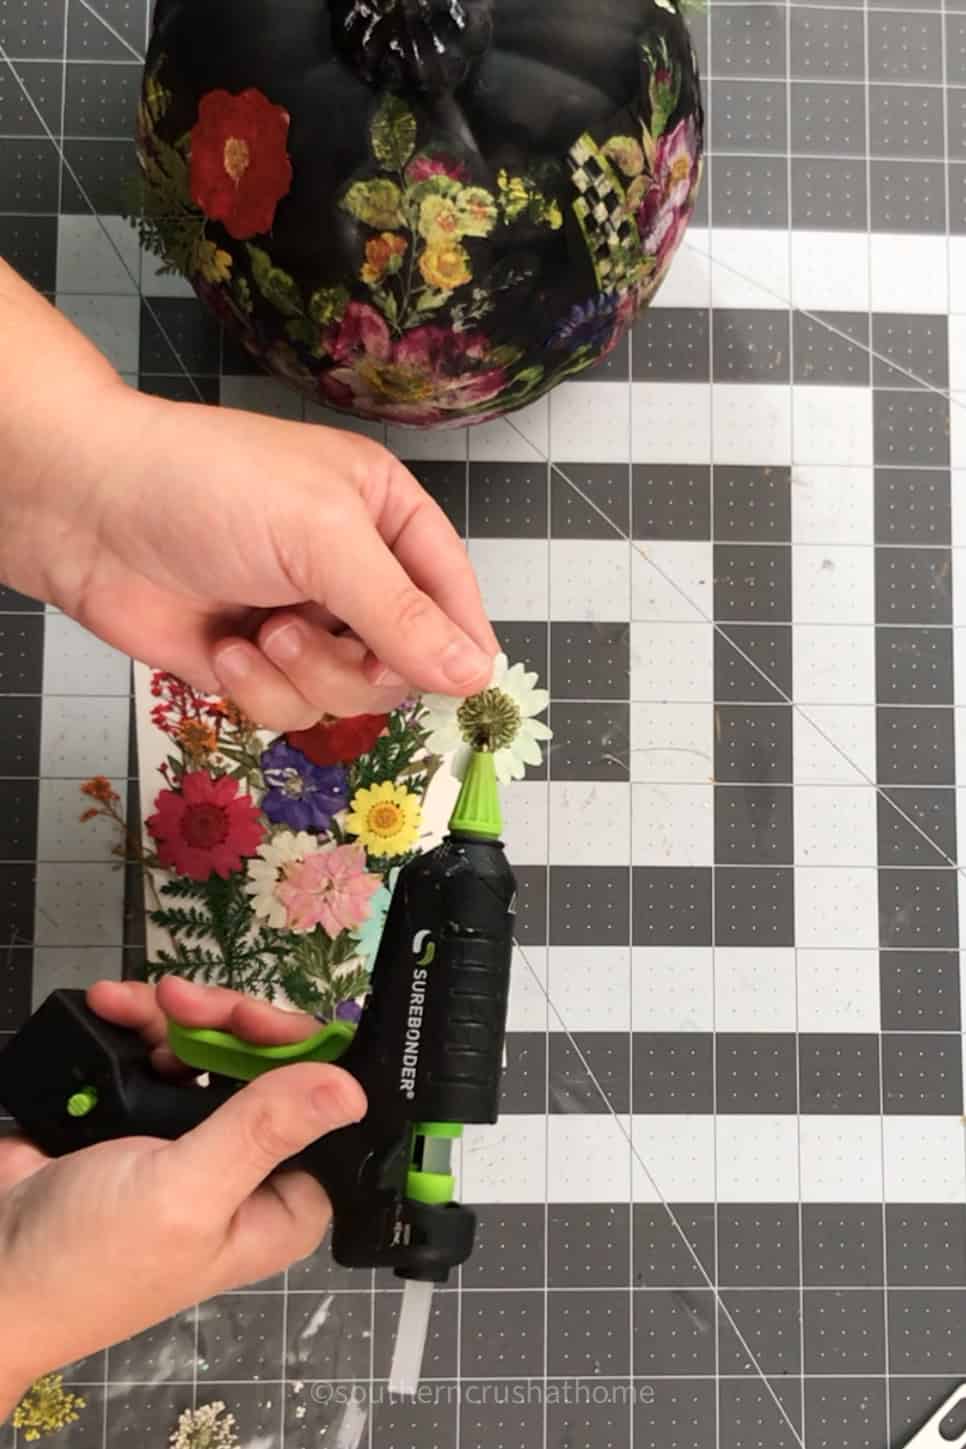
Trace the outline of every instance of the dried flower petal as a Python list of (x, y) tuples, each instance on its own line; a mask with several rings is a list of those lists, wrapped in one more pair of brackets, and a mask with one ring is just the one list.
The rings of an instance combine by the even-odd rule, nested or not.
[(94, 799), (106, 804), (117, 802), (121, 798), (114, 790), (110, 782), (106, 777), (98, 775), (87, 781), (81, 785), (81, 792)]
[(63, 1375), (50, 1373), (41, 1377), (32, 1385), (14, 1412), (12, 1420), (13, 1427), (21, 1432), (23, 1439), (27, 1442), (37, 1441), (43, 1436), (55, 1433), (78, 1420), (78, 1410), (86, 1407), (86, 1400), (63, 1389)]
[(173, 1449), (238, 1449), (238, 1441), (235, 1431), (236, 1423), (234, 1417), (227, 1412), (224, 1402), (216, 1401), (193, 1410), (186, 1410), (180, 1416), (177, 1427), (170, 1437), (169, 1442)]

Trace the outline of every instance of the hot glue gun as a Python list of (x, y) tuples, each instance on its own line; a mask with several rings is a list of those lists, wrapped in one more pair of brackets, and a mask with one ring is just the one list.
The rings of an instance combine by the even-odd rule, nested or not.
[(497, 1121), (508, 1001), (516, 885), (501, 843), (501, 816), (492, 754), (473, 753), (443, 843), (410, 861), (399, 873), (359, 1024), (334, 1021), (298, 1045), (256, 1047), (219, 1031), (191, 1030), (169, 1022), (169, 1043), (180, 1061), (210, 1078), (207, 1087), (166, 1083), (151, 1070), (148, 1049), (137, 1034), (104, 1021), (88, 1008), (82, 991), (55, 990), (0, 1054), (0, 1101), (28, 1137), (53, 1157), (107, 1140), (138, 1134), (174, 1139), (200, 1123), (244, 1083), (269, 1070), (297, 1061), (335, 1062), (359, 1080), (369, 1103), (364, 1119), (321, 1138), (288, 1164), (310, 1171), (325, 1188), (333, 1208), (332, 1256), (345, 1268), (389, 1268), (408, 1282), (393, 1372), (398, 1387), (413, 1389), (418, 1380), (433, 1284), (440, 1284), (473, 1252), (475, 1213), (455, 1200), (449, 1153), (463, 1126)]

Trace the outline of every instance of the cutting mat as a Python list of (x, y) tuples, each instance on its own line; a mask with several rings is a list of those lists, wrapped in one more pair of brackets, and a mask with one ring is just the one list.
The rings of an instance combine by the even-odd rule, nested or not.
[[(248, 1449), (371, 1449), (879, 1449), (900, 1445), (966, 1371), (966, 1248), (959, 877), (966, 727), (966, 0), (945, 5), (715, 3), (693, 26), (706, 81), (712, 154), (700, 211), (658, 303), (607, 367), (512, 420), (447, 438), (388, 435), (465, 534), (505, 647), (549, 679), (555, 739), (546, 770), (507, 794), (508, 838), (523, 890), (503, 1122), (466, 1139), (463, 1196), (481, 1206), (481, 1247), (458, 1287), (439, 1295), (423, 1396), (414, 1406), (386, 1402), (395, 1291), (332, 1270), (325, 1254), (252, 1292), (224, 1297), (70, 1372), (90, 1400), (72, 1446), (160, 1442), (180, 1408), (222, 1397), (234, 1411)], [(146, 34), (144, 0), (0, 0), (0, 248), (147, 391), (302, 416), (300, 404), (249, 371), (181, 287), (159, 282), (116, 215)], [(93, 772), (131, 779), (129, 665), (58, 615), (6, 594), (0, 602), (2, 967), (0, 1031), (11, 1029), (51, 986), (138, 964), (138, 899), (107, 859), (108, 840), (78, 823), (77, 783)]]

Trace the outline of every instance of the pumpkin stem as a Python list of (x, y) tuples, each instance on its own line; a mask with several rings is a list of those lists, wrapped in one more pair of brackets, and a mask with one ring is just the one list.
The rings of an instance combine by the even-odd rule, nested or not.
[(415, 91), (436, 95), (456, 90), (488, 47), (492, 36), (492, 0), (330, 0), (334, 40), (339, 51), (371, 85), (403, 93)]

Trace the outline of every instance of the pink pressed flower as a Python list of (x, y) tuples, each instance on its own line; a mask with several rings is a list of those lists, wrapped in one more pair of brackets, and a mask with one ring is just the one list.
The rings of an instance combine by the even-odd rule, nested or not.
[(464, 183), (468, 178), (467, 168), (462, 163), (449, 158), (427, 154), (421, 154), (414, 157), (405, 169), (406, 180), (411, 186), (437, 175), (446, 176)]
[(309, 931), (320, 925), (333, 939), (343, 930), (356, 928), (367, 918), (371, 899), (381, 886), (380, 877), (365, 870), (365, 850), (360, 844), (339, 846), (318, 852), (288, 867), (285, 878), (277, 887), (277, 895), (286, 908), (289, 928), (299, 931)]
[(689, 116), (678, 124), (671, 133), (662, 136), (657, 143), (655, 157), (655, 173), (663, 187), (667, 203), (676, 210), (682, 208), (687, 202), (694, 182), (698, 155), (697, 127), (693, 116)]
[(372, 307), (367, 304), (354, 302), (349, 304), (340, 322), (326, 333), (325, 344), (332, 357), (339, 362), (349, 361), (361, 354), (382, 361), (388, 361), (392, 350), (390, 332), (382, 316)]
[(320, 376), (320, 386), (324, 399), (337, 407), (348, 408), (361, 415), (412, 424), (442, 422), (448, 415), (497, 397), (507, 383), (506, 367), (490, 365), (491, 343), (481, 332), (458, 333), (437, 325), (418, 326), (394, 343), (382, 317), (369, 305), (351, 302), (339, 324), (327, 331), (323, 338), (325, 348), (338, 365)]
[(637, 216), (638, 228), (646, 254), (656, 260), (658, 270), (663, 270), (681, 240), (690, 216), (699, 166), (699, 136), (695, 118), (691, 116), (681, 121), (671, 132), (660, 137), (655, 146), (652, 181), (641, 203)]

